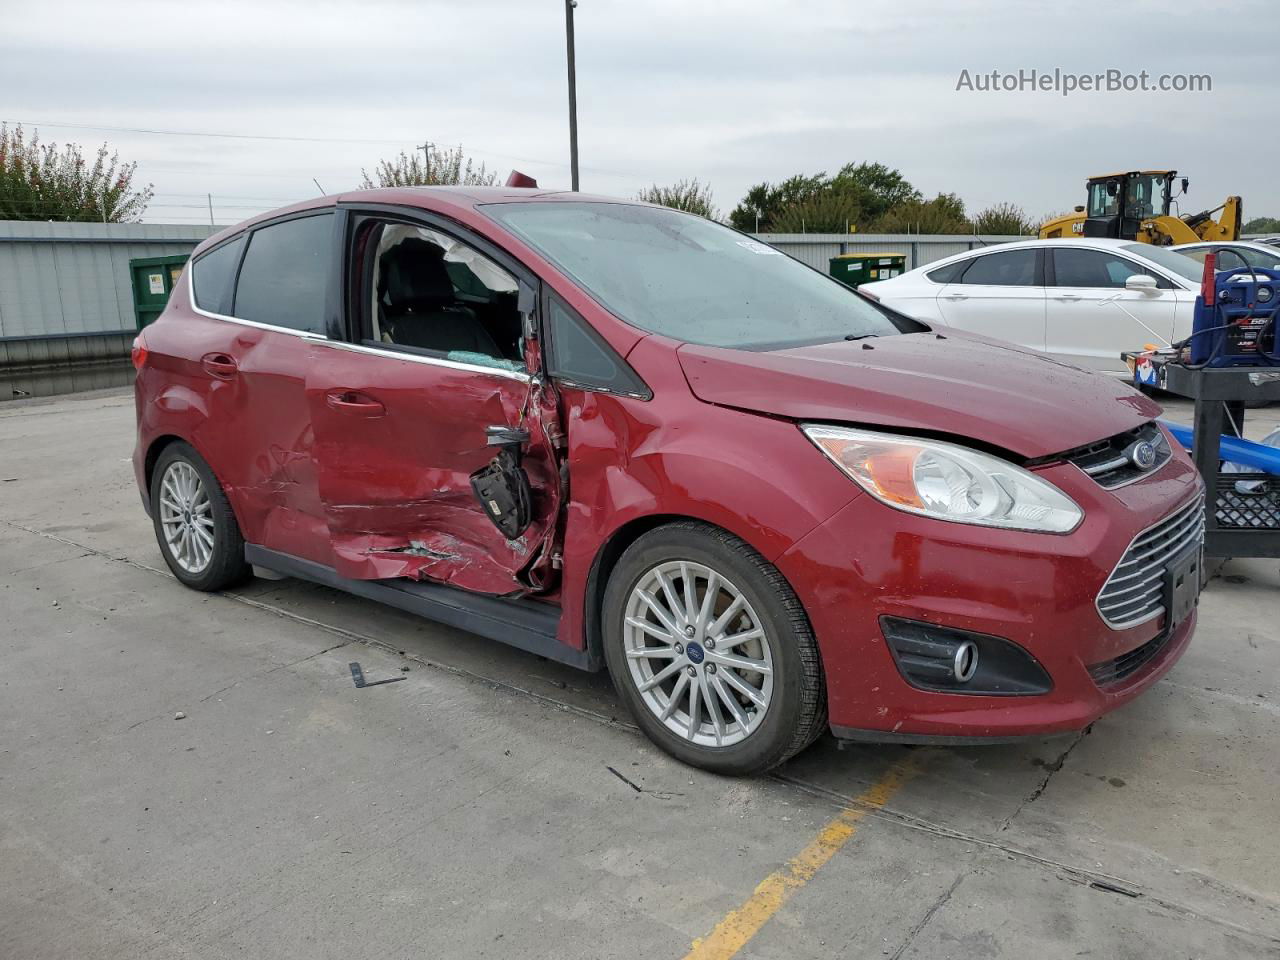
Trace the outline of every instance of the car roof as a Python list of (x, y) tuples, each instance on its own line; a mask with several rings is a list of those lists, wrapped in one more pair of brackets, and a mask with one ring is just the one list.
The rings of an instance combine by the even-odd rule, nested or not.
[(587, 202), (653, 206), (643, 201), (540, 187), (529, 188), (498, 186), (401, 186), (355, 190), (315, 198), (265, 212), (227, 227), (201, 242), (192, 254), (198, 254), (230, 237), (256, 225), (284, 216), (312, 211), (319, 212), (341, 204), (357, 203), (386, 204), (415, 207), (445, 214), (452, 212), (469, 211), (484, 204), (522, 202)]
[(981, 247), (977, 247), (953, 256), (960, 256), (997, 250), (1050, 247), (1058, 246), (1087, 247), (1106, 249), (1128, 248), (1138, 242), (1134, 240), (1123, 240), (1111, 238), (1065, 237), (1043, 239), (1039, 238), (1015, 241), (994, 243)]
[(1264, 250), (1270, 253), (1274, 249), (1273, 245), (1255, 240), (1236, 240), (1234, 241), (1200, 241), (1172, 246), (1170, 249), (1177, 251), (1189, 249), (1214, 248), (1238, 246)]
[[(1071, 238), (1034, 239), (995, 243), (982, 247), (978, 247), (942, 258), (915, 269), (920, 270), (930, 269), (959, 260), (994, 252), (1010, 250), (1050, 248), (1059, 246), (1080, 247), (1094, 249), (1123, 249), (1126, 255), (1135, 255), (1131, 247), (1138, 242), (1130, 240), (1121, 240), (1110, 238)], [(1135, 254), (1141, 257), (1141, 250)]]

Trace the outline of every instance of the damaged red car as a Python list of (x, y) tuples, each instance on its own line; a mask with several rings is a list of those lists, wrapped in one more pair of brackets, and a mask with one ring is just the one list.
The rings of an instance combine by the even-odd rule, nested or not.
[(1159, 408), (1126, 385), (1024, 350), (902, 317), (763, 243), (700, 217), (636, 202), (518, 188), (386, 188), (323, 198), (250, 220), (206, 240), (194, 253), (163, 314), (136, 341), (137, 479), (168, 567), (194, 589), (220, 590), (257, 569), (322, 583), (586, 669), (606, 668), (642, 730), (685, 762), (728, 774), (767, 770), (827, 732), (857, 741), (983, 743), (1078, 730), (1152, 685), (1181, 656), (1194, 630), (1201, 567), (1202, 491), (1190, 461), (1155, 420)]

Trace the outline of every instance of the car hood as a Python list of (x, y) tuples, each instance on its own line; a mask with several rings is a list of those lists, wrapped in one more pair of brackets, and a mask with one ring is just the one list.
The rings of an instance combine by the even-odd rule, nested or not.
[(1004, 449), (1027, 458), (1038, 458), (1087, 444), (1135, 427), (1159, 415), (1160, 408), (1120, 379), (1082, 370), (1049, 357), (939, 325), (936, 332), (916, 333), (759, 352), (683, 344), (677, 354), (693, 394), (705, 402), (804, 421), (838, 422), (950, 436)]

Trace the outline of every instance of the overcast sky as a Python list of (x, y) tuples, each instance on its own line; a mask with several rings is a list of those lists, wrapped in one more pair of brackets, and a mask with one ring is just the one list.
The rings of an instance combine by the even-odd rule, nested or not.
[[(1182, 212), (1218, 205), (1229, 192), (1244, 196), (1245, 216), (1280, 215), (1276, 168), (1278, 93), (1273, 26), (1280, 11), (1269, 0), (1033, 3), (1008, 0), (901, 0), (895, 3), (759, 0), (581, 0), (576, 15), (582, 189), (628, 197), (647, 184), (695, 176), (710, 183), (725, 213), (751, 184), (867, 159), (897, 167), (924, 193), (957, 192), (972, 210), (1006, 199), (1037, 215), (1083, 203), (1083, 179), (1090, 174), (1145, 167), (1175, 167), (1193, 181)], [(106, 138), (156, 189), (149, 221), (208, 222), (203, 195), (211, 193), (220, 223), (309, 196), (352, 188), (378, 159), (427, 141), (462, 145), (502, 176), (516, 166), (549, 187), (569, 184), (563, 3), (558, 0), (407, 0), (403, 2), (73, 2), (0, 0), (5, 27), (0, 37), (0, 118), (38, 123), (42, 139), (96, 145)], [(1212, 93), (984, 93), (955, 90), (960, 75), (1020, 69), (1211, 74)], [(325, 143), (180, 136), (60, 127), (55, 124), (325, 139)]]

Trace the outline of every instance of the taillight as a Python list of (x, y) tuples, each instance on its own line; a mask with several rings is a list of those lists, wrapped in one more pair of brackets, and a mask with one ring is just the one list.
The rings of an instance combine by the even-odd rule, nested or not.
[(140, 334), (133, 342), (131, 352), (131, 359), (135, 370), (140, 370), (146, 364), (148, 356), (148, 351)]
[(1215, 306), (1216, 280), (1215, 268), (1216, 255), (1210, 251), (1205, 258), (1202, 280), (1201, 296), (1205, 306)]

